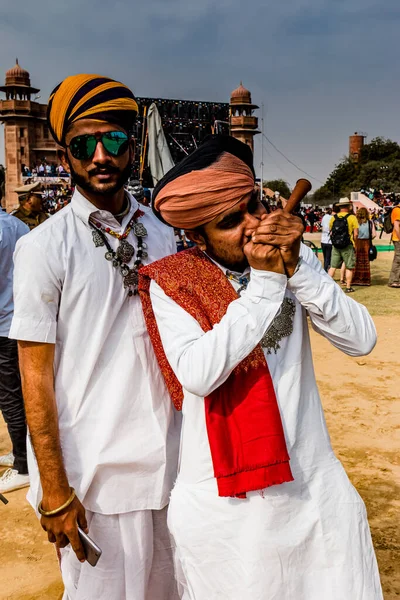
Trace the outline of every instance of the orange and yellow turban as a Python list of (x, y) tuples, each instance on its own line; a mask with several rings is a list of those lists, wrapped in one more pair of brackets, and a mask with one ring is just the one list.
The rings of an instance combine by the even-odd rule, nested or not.
[(153, 195), (153, 210), (163, 221), (172, 226), (181, 229), (193, 229), (211, 221), (219, 215), (251, 197), (254, 190), (255, 181), (253, 165), (253, 157), (250, 148), (233, 137), (217, 135), (208, 138), (199, 148), (168, 172), (155, 188)]
[(130, 89), (123, 84), (109, 78), (94, 74), (78, 74), (67, 78), (56, 87), (50, 95), (47, 111), (47, 118), (50, 130), (57, 143), (62, 146), (65, 144), (65, 136), (69, 127), (79, 119), (89, 118), (117, 124), (128, 130), (132, 127), (138, 112), (138, 105), (134, 96)]

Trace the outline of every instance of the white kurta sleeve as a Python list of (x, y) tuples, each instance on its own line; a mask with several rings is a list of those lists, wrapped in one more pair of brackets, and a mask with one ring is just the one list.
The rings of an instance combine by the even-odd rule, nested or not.
[(35, 242), (29, 241), (29, 234), (26, 238), (22, 238), (17, 244), (14, 256), (14, 313), (9, 336), (13, 339), (36, 342), (55, 343), (56, 335), (57, 316), (62, 284), (52, 265), (57, 265), (56, 257), (46, 255), (43, 249)]
[(334, 281), (324, 270), (319, 260), (310, 249), (302, 245), (301, 253), (302, 261), (298, 270), (288, 281), (288, 288), (309, 314), (313, 328), (319, 333), (325, 337), (336, 347), (350, 356), (361, 356), (370, 353), (376, 344), (376, 331), (373, 321), (366, 308), (344, 293)]
[(166, 356), (179, 381), (186, 390), (201, 397), (207, 396), (227, 379), (232, 371), (258, 344), (279, 310), (285, 294), (287, 280), (286, 276), (268, 272), (252, 270), (250, 283), (241, 297), (231, 303), (222, 320), (209, 331), (205, 333), (195, 319), (165, 294), (158, 284), (151, 282), (150, 291), (152, 304)]

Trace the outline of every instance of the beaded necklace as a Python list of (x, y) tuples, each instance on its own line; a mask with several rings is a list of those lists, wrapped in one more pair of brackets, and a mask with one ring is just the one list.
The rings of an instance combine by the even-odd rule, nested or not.
[[(136, 220), (145, 215), (139, 208), (131, 218), (125, 229), (121, 234), (108, 227), (104, 226), (91, 216), (88, 223), (93, 228), (92, 235), (95, 247), (99, 247), (106, 246), (107, 250), (105, 254), (106, 260), (111, 261), (113, 267), (120, 271), (123, 280), (124, 288), (128, 288), (128, 296), (136, 295), (138, 292), (138, 272), (142, 264), (142, 258), (148, 257), (147, 249), (147, 245), (142, 239), (147, 236), (147, 231), (144, 225)], [(132, 230), (138, 241), (138, 246), (136, 258), (132, 269), (128, 265), (135, 253), (135, 249), (126, 239)], [(106, 233), (119, 240), (119, 245), (115, 252), (107, 240)]]
[(238, 288), (237, 292), (240, 297), (241, 292), (243, 291), (247, 288), (250, 278), (249, 276), (243, 275), (239, 276), (227, 270), (225, 274), (228, 279), (229, 280), (234, 281), (240, 285), (239, 290)]

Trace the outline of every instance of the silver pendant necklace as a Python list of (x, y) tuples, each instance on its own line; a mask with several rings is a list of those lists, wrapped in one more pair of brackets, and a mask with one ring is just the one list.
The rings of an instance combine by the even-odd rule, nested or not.
[[(264, 334), (259, 344), (267, 351), (267, 354), (276, 353), (280, 348), (280, 344), (281, 340), (291, 335), (293, 331), (293, 323), (296, 310), (296, 303), (291, 299), (286, 296), (283, 300), (279, 313), (275, 317), (272, 323)], [(238, 295), (247, 288), (250, 278), (250, 274), (239, 276), (227, 270), (225, 274), (229, 281), (234, 281), (240, 285), (239, 289), (237, 291)]]
[[(128, 296), (136, 295), (138, 292), (138, 287), (139, 277), (138, 272), (142, 265), (142, 258), (147, 258), (147, 245), (142, 239), (147, 236), (147, 231), (144, 225), (136, 220), (145, 214), (138, 209), (135, 213), (125, 229), (124, 234), (117, 234), (109, 228), (105, 228), (99, 222), (92, 220), (88, 221), (93, 230), (92, 236), (95, 247), (101, 247), (106, 246), (107, 250), (105, 254), (106, 260), (111, 262), (113, 267), (119, 271), (123, 279), (124, 288), (128, 290)], [(138, 247), (136, 255), (136, 259), (132, 268), (129, 267), (127, 263), (131, 261), (135, 253), (133, 245), (128, 242), (126, 238), (130, 231), (134, 233), (138, 241)], [(113, 250), (106, 236), (107, 233), (115, 237), (120, 241), (116, 251)]]
[(280, 349), (280, 344), (281, 340), (291, 335), (293, 331), (293, 323), (296, 310), (296, 304), (292, 299), (285, 297), (282, 303), (280, 311), (275, 317), (272, 323), (265, 333), (260, 342), (261, 346), (268, 352), (266, 353), (271, 355), (272, 351), (276, 354), (278, 349)]

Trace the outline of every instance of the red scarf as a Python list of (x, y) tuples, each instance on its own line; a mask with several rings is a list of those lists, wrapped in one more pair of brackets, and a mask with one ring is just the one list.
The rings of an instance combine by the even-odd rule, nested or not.
[[(206, 423), (214, 470), (220, 496), (246, 497), (246, 493), (293, 480), (278, 406), (272, 381), (262, 348), (259, 344), (232, 372), (226, 381), (217, 389), (205, 398)], [(151, 302), (149, 290), (151, 280), (155, 280), (167, 295), (198, 321), (204, 332), (210, 331), (224, 316), (230, 303), (239, 297), (221, 270), (200, 251), (194, 248), (165, 258), (140, 269), (139, 291), (148, 330), (162, 372), (172, 399), (178, 411), (182, 408), (183, 390), (171, 368), (164, 352)]]

